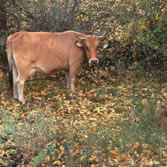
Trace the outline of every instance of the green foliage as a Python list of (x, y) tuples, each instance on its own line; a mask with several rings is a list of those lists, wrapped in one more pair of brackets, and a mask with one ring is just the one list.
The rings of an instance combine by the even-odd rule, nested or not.
[(110, 23), (111, 28), (110, 29), (110, 44), (111, 48), (108, 54), (111, 54), (110, 60), (116, 69), (128, 69), (126, 68), (132, 69), (137, 68), (146, 69), (150, 70), (154, 68), (161, 68), (165, 66), (167, 61), (166, 54), (167, 47), (166, 44), (167, 37), (166, 34), (167, 29), (166, 16), (167, 3), (163, 1), (138, 1), (132, 0), (134, 1), (117, 1), (112, 7), (112, 16), (113, 20)]
[(140, 50), (139, 50), (138, 54), (139, 60), (145, 60), (142, 64), (143, 66), (147, 65), (156, 66), (162, 66), (166, 64), (167, 58), (167, 48), (166, 44), (167, 38), (167, 23), (165, 15), (163, 14), (160, 15), (158, 12), (154, 12), (154, 11), (150, 14), (149, 18), (140, 22), (139, 23), (139, 31), (137, 36), (139, 47)]
[[(156, 116), (157, 118), (157, 111), (155, 111), (156, 105), (156, 103), (149, 100), (144, 102), (146, 103), (144, 105), (142, 102), (138, 102), (138, 104), (136, 104), (136, 109), (135, 113), (134, 111), (130, 113), (126, 113), (127, 117), (126, 120), (129, 120), (127, 121), (122, 123), (121, 128), (120, 134), (121, 138), (124, 138), (123, 144), (124, 146), (128, 146), (131, 143), (135, 143), (135, 141), (138, 141), (142, 146), (142, 144), (146, 144), (149, 146), (151, 145), (150, 149), (154, 152), (155, 150), (158, 151), (162, 148), (165, 143), (162, 143), (160, 137), (159, 138), (161, 132), (160, 131), (157, 121)], [(127, 147), (123, 148), (123, 151), (126, 151)]]
[(35, 166), (41, 165), (40, 164), (42, 159), (44, 159), (47, 155), (47, 151), (45, 150), (41, 152), (39, 154), (33, 158), (32, 162), (30, 162), (30, 165)]

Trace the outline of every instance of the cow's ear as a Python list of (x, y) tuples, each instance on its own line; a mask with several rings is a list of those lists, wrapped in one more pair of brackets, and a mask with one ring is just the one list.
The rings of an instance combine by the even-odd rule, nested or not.
[(84, 37), (80, 37), (82, 36), (75, 35), (76, 39), (77, 39), (75, 43), (76, 45), (76, 46), (80, 47), (84, 47), (85, 46), (85, 42), (86, 38)]
[(77, 40), (75, 44), (76, 44), (76, 46), (80, 47), (84, 47), (84, 45), (85, 45), (83, 40)]

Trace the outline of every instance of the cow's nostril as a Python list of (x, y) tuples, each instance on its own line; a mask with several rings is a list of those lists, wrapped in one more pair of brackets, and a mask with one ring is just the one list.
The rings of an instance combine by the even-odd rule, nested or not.
[(91, 64), (98, 64), (99, 62), (99, 60), (97, 59), (90, 59), (89, 62)]

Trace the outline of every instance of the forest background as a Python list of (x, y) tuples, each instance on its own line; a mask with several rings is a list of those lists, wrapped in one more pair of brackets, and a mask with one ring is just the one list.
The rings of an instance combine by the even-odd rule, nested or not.
[[(118, 68), (133, 68), (133, 65), (138, 65), (142, 68), (147, 68), (161, 67), (167, 63), (167, 47), (166, 43), (167, 37), (167, 20), (166, 1), (162, 0), (155, 0), (151, 1), (142, 0), (138, 1), (134, 0), (106, 0), (102, 1), (96, 0), (91, 1), (73, 0), (67, 0), (63, 1), (59, 0), (56, 1), (52, 0), (42, 0), (18, 1), (8, 0), (6, 1), (2, 0), (1, 11), (0, 16), (0, 33), (2, 37), (1, 42), (1, 46), (5, 47), (5, 41), (7, 36), (17, 31), (50, 31), (61, 32), (67, 30), (75, 30), (90, 34), (97, 33), (105, 35), (105, 38), (111, 42), (111, 46), (106, 57), (109, 57), (114, 65)], [(1, 59), (6, 59), (6, 56), (1, 55)]]

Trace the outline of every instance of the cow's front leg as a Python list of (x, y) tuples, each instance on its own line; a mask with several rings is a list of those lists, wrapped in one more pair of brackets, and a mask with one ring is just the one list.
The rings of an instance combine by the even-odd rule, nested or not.
[(71, 85), (70, 82), (71, 82), (70, 79), (70, 73), (68, 72), (65, 73), (66, 84), (67, 88), (71, 88), (70, 85)]
[(76, 63), (72, 65), (71, 66), (71, 67), (69, 71), (70, 81), (70, 87), (72, 92), (75, 92), (75, 81), (77, 72), (81, 69), (82, 65), (81, 63)]
[(72, 92), (75, 92), (75, 80), (76, 76), (75, 72), (71, 71), (69, 74), (69, 82), (70, 88)]
[(71, 91), (74, 92), (75, 92), (75, 76), (71, 77)]

